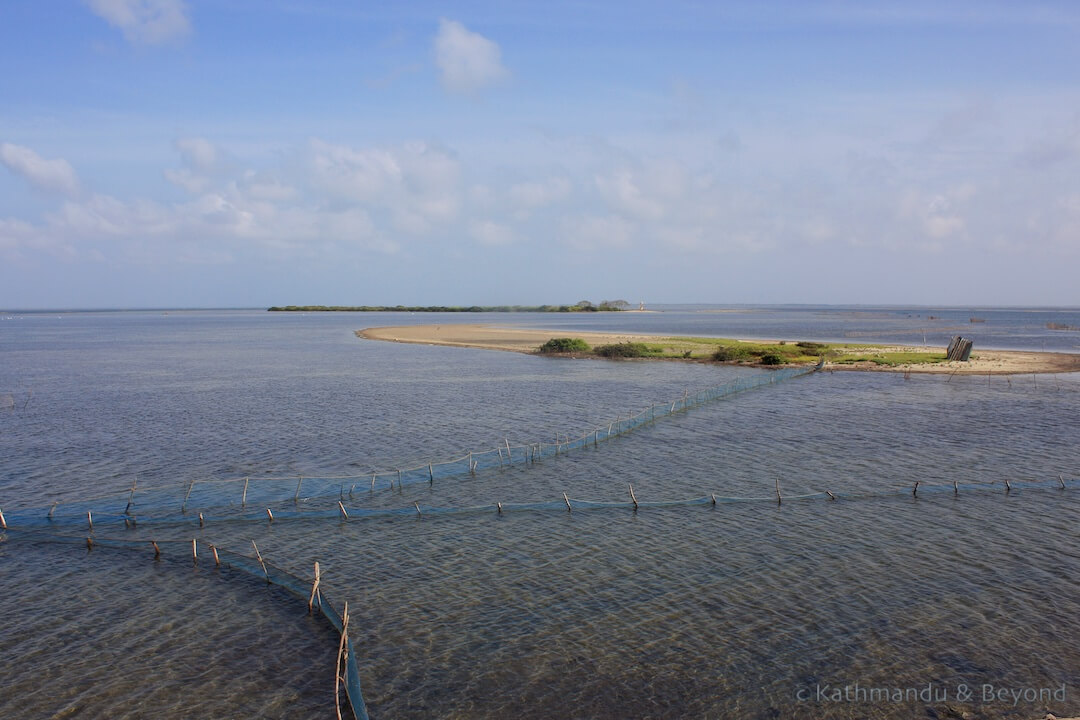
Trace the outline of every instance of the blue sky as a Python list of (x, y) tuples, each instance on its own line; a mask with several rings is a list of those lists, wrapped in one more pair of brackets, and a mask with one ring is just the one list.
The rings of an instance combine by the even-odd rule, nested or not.
[(1072, 2), (535, 2), (384, 3), (283, 0), (42, 0), (0, 7), (0, 307), (255, 307), (276, 304), (525, 304), (619, 297), (650, 302), (1080, 305), (1080, 4)]

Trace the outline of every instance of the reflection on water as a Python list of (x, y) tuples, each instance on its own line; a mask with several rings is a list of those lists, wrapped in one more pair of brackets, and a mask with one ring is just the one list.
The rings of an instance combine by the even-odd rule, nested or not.
[[(923, 482), (1070, 479), (1071, 488), (902, 495), (867, 499), (656, 508), (399, 517), (354, 521), (320, 519), (107, 531), (119, 537), (210, 541), (248, 554), (252, 538), (271, 562), (304, 576), (319, 559), (328, 595), (350, 603), (365, 695), (372, 717), (911, 717), (945, 713), (946, 704), (992, 717), (1032, 717), (1080, 710), (1078, 509), (1080, 380), (1068, 375), (1032, 383), (826, 372), (732, 397), (558, 459), (393, 491), (357, 492), (356, 507), (460, 506), (559, 499), (625, 500), (630, 482), (641, 500), (691, 498), (707, 494), (769, 496), (778, 476), (786, 494), (897, 490)], [(179, 485), (193, 477), (366, 471), (455, 456), (465, 450), (581, 432), (620, 414), (723, 382), (742, 370), (675, 363), (561, 361), (490, 352), (361, 342), (350, 336), (357, 319), (196, 315), (187, 319), (106, 317), (80, 330), (0, 335), (6, 361), (0, 386), (35, 389), (26, 410), (0, 412), (3, 508), (46, 506), (55, 498), (121, 491), (132, 482)], [(0, 565), (9, 595), (0, 640), (10, 658), (0, 712), (17, 717), (195, 716), (316, 717), (331, 713), (335, 635), (299, 602), (241, 575), (170, 557), (155, 565), (148, 553), (9, 540), (0, 544)], [(857, 684), (865, 688), (931, 688), (946, 701), (863, 702), (820, 699), (817, 690)], [(961, 700), (958, 689), (985, 685), (1009, 689), (1066, 687), (1067, 702)]]

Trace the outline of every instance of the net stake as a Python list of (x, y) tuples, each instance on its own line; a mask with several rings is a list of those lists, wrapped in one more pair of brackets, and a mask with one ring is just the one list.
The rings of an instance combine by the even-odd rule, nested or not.
[(502, 507), (501, 502), (497, 502), (497, 510), (498, 514), (502, 514)]
[(342, 615), (342, 629), (335, 671), (335, 700), (337, 720), (342, 720), (340, 701), (340, 683), (342, 676), (342, 660), (346, 646), (349, 614), (348, 609), (348, 602), (345, 600)]
[(214, 558), (215, 566), (220, 568), (220, 560), (216, 546), (210, 543), (210, 548)]
[(320, 567), (317, 560), (314, 564), (314, 580), (312, 589), (308, 604), (308, 611), (311, 615), (315, 599), (319, 591), (319, 587), (321, 580)]
[(629, 492), (631, 498), (634, 506), (635, 511), (637, 511), (639, 507), (638, 501), (636, 497), (633, 489), (632, 484), (628, 484)]
[(433, 486), (433, 468), (431, 463), (430, 462), (428, 467), (429, 471), (429, 484)]
[(246, 498), (250, 477), (245, 477), (243, 492), (242, 497), (242, 509), (246, 504)]
[(513, 459), (507, 437), (503, 439), (506, 446), (508, 462), (512, 464)]
[(294, 497), (294, 504), (298, 503), (303, 478), (301, 475), (298, 479), (298, 483)]
[(87, 550), (88, 552), (92, 551), (94, 543), (93, 538), (89, 536), (86, 539)]
[(958, 495), (958, 481), (954, 480), (953, 483), (954, 491), (954, 495)]
[(348, 520), (349, 518), (347, 511), (340, 500), (338, 503), (339, 510), (344, 520)]
[(376, 478), (376, 473), (373, 473), (372, 476), (370, 489), (373, 491), (374, 489)]
[(200, 512), (198, 516), (199, 518), (199, 527), (202, 528), (204, 527), (204, 520), (203, 513)]
[(1060, 473), (1058, 477), (1061, 489), (1065, 489), (1066, 485), (1061, 474)]
[(920, 483), (920, 481), (916, 481), (914, 484), (913, 491), (913, 497), (917, 497), (917, 494)]
[(564, 491), (563, 495), (565, 504), (566, 504), (569, 513), (572, 511), (572, 507), (566, 493)]
[(266, 515), (267, 513), (269, 523), (271, 523), (274, 521), (274, 517), (272, 511), (268, 508), (266, 508)]
[(836, 499), (835, 495), (831, 492), (827, 490), (826, 489), (826, 494), (827, 494), (830, 500), (836, 500)]
[(137, 484), (137, 475), (131, 489), (128, 502), (124, 512), (124, 514), (129, 514), (130, 509), (133, 502), (133, 499)]
[(422, 518), (422, 513), (418, 504), (418, 502), (414, 501), (414, 506), (417, 512), (418, 516), (418, 518)]
[(470, 474), (475, 474), (475, 466), (472, 459), (473, 454), (470, 450), (468, 457), (468, 461)]
[(711, 494), (711, 503), (714, 507), (717, 503), (717, 502), (715, 494)]
[(198, 561), (197, 546), (197, 541), (194, 537), (192, 540), (192, 547), (193, 565), (197, 565)]
[(55, 501), (50, 508), (50, 510), (48, 516), (48, 520), (51, 522), (53, 519), (54, 511), (58, 504), (58, 501)]
[(266, 566), (254, 540), (251, 540), (258, 561), (264, 573), (266, 580), (269, 585), (271, 581), (266, 567)]
[(88, 527), (90, 532), (94, 531), (93, 530), (93, 524), (91, 511), (88, 510), (87, 513)]
[(775, 488), (778, 504), (778, 505), (782, 505), (782, 500), (780, 488), (780, 479), (778, 475), (775, 480)]
[(1005, 480), (1006, 493), (1012, 492), (1011, 491), (1011, 486), (1008, 479)]
[(161, 552), (159, 547), (155, 540), (149, 541), (154, 549), (154, 560), (156, 561), (160, 559)]
[(181, 512), (186, 514), (186, 506), (196, 480), (193, 479), (189, 484), (189, 486), (185, 494)]
[(5, 518), (4, 518), (2, 510), (0, 510), (0, 529), (2, 529), (6, 530), (7, 526)]

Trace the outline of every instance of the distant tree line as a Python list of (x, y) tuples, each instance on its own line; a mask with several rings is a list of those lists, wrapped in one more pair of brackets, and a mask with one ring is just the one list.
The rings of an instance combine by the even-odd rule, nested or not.
[(530, 306), (510, 305), (488, 306), (348, 306), (302, 305), (273, 306), (267, 309), (273, 312), (328, 312), (332, 311), (347, 312), (521, 312), (579, 312), (622, 311), (630, 307), (626, 300), (605, 300), (597, 304), (584, 300), (572, 305), (548, 305)]

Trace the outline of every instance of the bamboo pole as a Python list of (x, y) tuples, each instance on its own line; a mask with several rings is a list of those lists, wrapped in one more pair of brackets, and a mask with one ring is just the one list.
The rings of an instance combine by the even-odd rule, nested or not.
[(91, 511), (88, 510), (87, 512), (88, 528), (90, 532), (93, 532), (93, 524), (92, 515)]
[(825, 491), (828, 496), (830, 500), (836, 500), (836, 499), (835, 495), (831, 492), (827, 490)]
[(340, 512), (343, 517), (343, 519), (348, 520), (349, 518), (348, 514), (346, 510), (341, 501), (338, 501), (338, 507)]
[(204, 520), (203, 513), (200, 512), (198, 516), (199, 520), (199, 527), (202, 528), (204, 527)]
[(566, 504), (568, 511), (568, 512), (572, 511), (572, 507), (566, 493), (564, 491), (563, 495), (565, 504)]
[(915, 481), (913, 489), (913, 497), (917, 497), (917, 494), (920, 483), (921, 485), (920, 481)]
[(54, 501), (52, 505), (48, 514), (48, 519), (50, 522), (53, 520), (54, 512), (58, 504), (58, 501)]
[(269, 585), (271, 581), (264, 561), (262, 557), (254, 540), (251, 541), (258, 561), (263, 571), (267, 582)]
[(303, 477), (299, 475), (297, 486), (294, 497), (294, 504), (298, 503), (299, 496), (300, 494)]
[(92, 551), (94, 543), (93, 538), (89, 535), (86, 539), (87, 550), (88, 552)]
[(220, 567), (220, 560), (219, 556), (218, 551), (215, 545), (211, 544), (209, 546), (213, 555), (215, 564), (216, 567)]
[(417, 512), (419, 518), (423, 519), (422, 518), (422, 513), (419, 506), (417, 501), (414, 501), (414, 506)]
[(243, 492), (242, 497), (242, 509), (246, 504), (246, 498), (250, 477), (245, 477)]
[(192, 540), (192, 548), (193, 564), (197, 566), (198, 560), (197, 541), (194, 537)]
[(954, 495), (958, 495), (958, 481), (955, 480), (953, 481)]
[(155, 561), (160, 559), (161, 552), (159, 547), (155, 540), (149, 541), (154, 549), (154, 559)]
[(131, 506), (133, 502), (133, 499), (137, 484), (137, 475), (131, 489), (128, 502), (124, 512), (124, 514), (128, 514)]
[(2, 509), (0, 509), (0, 529), (2, 529), (6, 530), (7, 526), (6, 521), (3, 514)]
[(510, 447), (508, 442), (508, 438), (503, 438), (506, 446), (508, 461), (511, 465), (513, 461), (511, 452)]
[(186, 492), (181, 511), (182, 513), (186, 513), (186, 506), (194, 485), (196, 481), (192, 479)]
[(314, 580), (312, 589), (308, 604), (308, 612), (311, 614), (316, 596), (318, 593), (321, 580), (320, 567), (318, 561), (315, 561), (314, 566)]
[(1058, 477), (1061, 488), (1061, 489), (1065, 489), (1066, 485), (1061, 474), (1060, 473)]
[(430, 462), (428, 467), (429, 471), (429, 484), (433, 485), (433, 468), (431, 463)]
[(1008, 479), (1005, 480), (1006, 493), (1012, 492), (1011, 491), (1011, 486)]
[(337, 720), (342, 720), (340, 701), (340, 684), (342, 676), (342, 662), (346, 652), (346, 646), (349, 616), (348, 607), (348, 602), (345, 601), (342, 613), (342, 629), (335, 672), (335, 701), (337, 716)]
[(633, 503), (635, 511), (637, 511), (639, 507), (638, 501), (636, 497), (633, 489), (632, 484), (628, 484), (629, 494)]
[(717, 502), (715, 494), (711, 494), (711, 503), (714, 507), (717, 503)]
[(502, 514), (502, 506), (501, 502), (497, 502), (497, 510), (498, 514)]
[(375, 484), (376, 480), (376, 473), (373, 473), (372, 476), (370, 488), (373, 492)]
[(775, 487), (778, 505), (782, 505), (782, 500), (780, 488), (780, 479), (778, 475), (775, 480)]
[(272, 512), (270, 508), (266, 508), (266, 515), (267, 513), (269, 523), (271, 523), (274, 521), (274, 517)]

